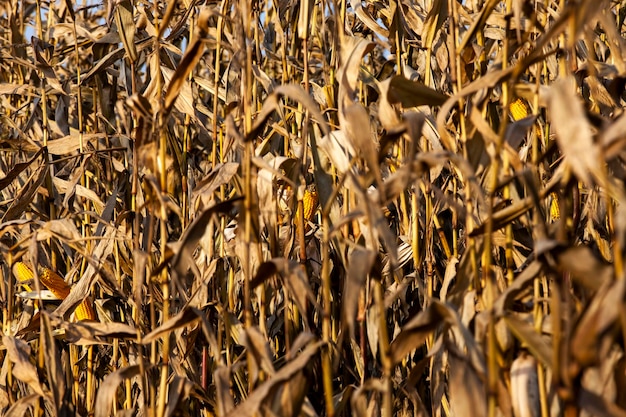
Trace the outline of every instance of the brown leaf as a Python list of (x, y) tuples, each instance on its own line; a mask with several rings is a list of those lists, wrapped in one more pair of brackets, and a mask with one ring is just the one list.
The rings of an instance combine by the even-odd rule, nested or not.
[(601, 340), (606, 333), (616, 321), (621, 313), (620, 311), (623, 307), (624, 292), (626, 287), (624, 278), (619, 280), (606, 282), (594, 296), (590, 303), (584, 311), (582, 316), (575, 328), (570, 343), (570, 351), (573, 358), (583, 367), (594, 365), (601, 359), (599, 356), (600, 351), (599, 347)]
[(553, 129), (555, 130), (557, 142), (566, 160), (576, 176), (588, 186), (593, 186), (592, 177), (598, 179), (603, 177), (601, 165), (600, 153), (598, 147), (593, 141), (592, 132), (583, 106), (576, 92), (576, 83), (574, 77), (569, 77), (560, 79), (554, 83), (550, 91), (549, 110), (549, 115)]
[(392, 342), (390, 346), (390, 357), (393, 364), (397, 364), (401, 362), (408, 353), (423, 345), (429, 336), (442, 325), (445, 323), (445, 316), (434, 302), (405, 324), (400, 332)]
[(20, 398), (6, 411), (5, 417), (23, 417), (29, 415), (27, 410), (33, 409), (39, 402), (40, 398), (40, 394), (30, 394), (32, 395), (27, 395)]
[(262, 404), (268, 396), (280, 384), (288, 382), (304, 368), (309, 364), (313, 356), (317, 353), (323, 342), (317, 342), (309, 345), (294, 359), (281, 368), (273, 377), (259, 386), (250, 394), (246, 400), (228, 414), (227, 417), (252, 417), (256, 415)]
[(12, 220), (23, 213), (28, 205), (30, 205), (34, 197), (45, 178), (48, 171), (47, 153), (43, 153), (44, 156), (42, 162), (37, 169), (29, 178), (27, 183), (22, 187), (9, 207), (2, 218), (1, 223), (3, 223)]
[(218, 203), (206, 209), (194, 219), (194, 221), (188, 226), (180, 240), (180, 248), (172, 260), (172, 268), (176, 273), (178, 277), (182, 277), (193, 262), (193, 254), (197, 247), (198, 243), (206, 231), (206, 228), (213, 215), (221, 213), (224, 214), (230, 214), (232, 210), (236, 207), (237, 203), (244, 199), (241, 197), (236, 197), (229, 200)]
[(172, 379), (172, 380), (168, 385), (168, 396), (165, 414), (166, 417), (174, 416), (177, 410), (182, 411), (180, 405), (182, 403), (189, 398), (190, 394), (193, 389), (195, 384), (187, 378), (176, 375)]
[(79, 281), (73, 287), (71, 292), (63, 301), (59, 307), (55, 311), (56, 314), (66, 317), (70, 315), (78, 305), (82, 303), (84, 299), (88, 297), (92, 285), (99, 273), (99, 263), (105, 261), (108, 256), (112, 253), (113, 249), (111, 242), (114, 238), (117, 230), (114, 226), (107, 226), (103, 233), (103, 236), (99, 236), (100, 240), (94, 249), (90, 258), (88, 258), (88, 265)]
[(552, 348), (530, 324), (519, 319), (512, 315), (508, 315), (504, 317), (504, 319), (507, 325), (514, 335), (522, 342), (522, 346), (526, 348), (549, 369), (553, 369), (552, 356)]
[(581, 389), (579, 393), (576, 397), (576, 401), (579, 407), (594, 416), (603, 417), (626, 417), (626, 410), (625, 410), (595, 394), (585, 389)]
[(57, 347), (53, 335), (53, 330), (50, 321), (49, 315), (43, 312), (40, 316), (42, 340), (43, 342), (41, 347), (44, 351), (45, 363), (45, 367), (48, 379), (48, 384), (52, 393), (52, 401), (56, 410), (68, 412), (64, 404), (64, 399), (66, 388), (64, 371)]
[(465, 359), (460, 357), (455, 354), (450, 354), (449, 359), (450, 363), (449, 367), (450, 377), (450, 394), (449, 396), (451, 409), (455, 415), (474, 416), (478, 417), (487, 415), (486, 392), (483, 380), (484, 376), (479, 376), (476, 370)]
[(95, 406), (94, 405), (95, 417), (107, 417), (111, 415), (113, 401), (116, 400), (118, 387), (124, 380), (130, 379), (140, 375), (141, 370), (140, 365), (131, 365), (122, 368), (106, 376), (101, 383), (97, 392)]
[(349, 253), (347, 267), (348, 269), (344, 287), (344, 295), (342, 305), (342, 312), (341, 323), (348, 329), (351, 340), (354, 338), (355, 321), (359, 296), (368, 275), (374, 264), (377, 253), (372, 250), (360, 247), (357, 247)]
[(328, 125), (317, 104), (305, 91), (301, 86), (292, 84), (278, 86), (270, 96), (265, 99), (263, 106), (260, 112), (257, 116), (251, 129), (246, 136), (244, 141), (248, 142), (257, 138), (270, 115), (275, 111), (279, 109), (279, 105), (278, 96), (284, 96), (302, 105), (305, 109), (309, 111), (314, 121), (315, 119), (325, 135), (330, 132)]
[(18, 163), (14, 165), (12, 169), (8, 172), (4, 178), (0, 179), (0, 191), (7, 187), (14, 179), (18, 177), (20, 173), (30, 166), (41, 154), (43, 152), (43, 148), (41, 148), (27, 161), (22, 163)]
[(393, 104), (400, 103), (403, 108), (408, 108), (426, 105), (431, 106), (442, 106), (450, 97), (441, 93), (419, 82), (409, 80), (401, 75), (395, 75), (391, 80), (389, 88), (388, 97), (389, 102)]
[(196, 33), (194, 34), (192, 44), (188, 47), (171, 80), (168, 86), (164, 101), (164, 115), (168, 115), (172, 108), (188, 76), (196, 66), (204, 52), (205, 46), (204, 38), (208, 30), (208, 22), (210, 18), (214, 13), (214, 9), (203, 8), (198, 18), (198, 23)]
[(115, 12), (115, 17), (118, 33), (125, 49), (129, 59), (131, 62), (135, 62), (138, 57), (134, 41), (135, 33), (136, 32), (133, 13), (133, 4), (128, 0), (122, 0), (116, 3)]
[(82, 321), (74, 323), (62, 322), (61, 326), (66, 329), (66, 341), (79, 345), (99, 344), (107, 342), (102, 338), (114, 338), (130, 340), (137, 340), (137, 330), (133, 327), (125, 323), (113, 322), (103, 323)]
[(9, 360), (13, 363), (13, 368), (12, 370), (13, 376), (17, 378), (31, 388), (38, 396), (45, 397), (43, 386), (41, 385), (37, 371), (35, 367), (30, 361), (31, 348), (27, 343), (22, 340), (6, 335), (2, 337), (2, 344), (6, 347)]
[(160, 338), (165, 334), (199, 320), (199, 315), (203, 314), (192, 308), (186, 308), (149, 333), (142, 340), (142, 344), (149, 344)]

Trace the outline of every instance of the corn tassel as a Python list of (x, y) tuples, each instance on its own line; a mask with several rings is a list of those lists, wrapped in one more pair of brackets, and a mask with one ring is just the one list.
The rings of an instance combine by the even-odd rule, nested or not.
[[(57, 273), (46, 267), (39, 266), (39, 281), (56, 297), (63, 300), (70, 294), (71, 288)], [(78, 321), (85, 320), (96, 320), (96, 316), (94, 310), (86, 298), (75, 310), (75, 316)], [(23, 283), (34, 279), (34, 274), (30, 267), (22, 262), (17, 262), (14, 267), (15, 274), (19, 281)], [(32, 291), (29, 285), (23, 284), (27, 290)]]

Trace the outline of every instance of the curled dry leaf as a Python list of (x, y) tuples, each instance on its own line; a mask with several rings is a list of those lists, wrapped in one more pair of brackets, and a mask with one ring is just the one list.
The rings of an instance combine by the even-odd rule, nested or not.
[(2, 344), (6, 347), (9, 360), (13, 363), (12, 374), (15, 377), (24, 383), (36, 394), (41, 397), (46, 397), (43, 387), (39, 379), (38, 373), (34, 365), (30, 363), (30, 358), (31, 349), (29, 345), (22, 340), (6, 335), (2, 337)]
[(308, 345), (299, 355), (284, 366), (270, 379), (259, 386), (247, 399), (228, 414), (227, 417), (252, 417), (256, 415), (262, 404), (271, 393), (275, 391), (278, 386), (285, 383), (290, 383), (293, 377), (300, 373), (310, 362), (312, 358), (317, 352), (321, 346), (323, 342), (316, 342)]
[(576, 176), (587, 185), (592, 186), (592, 178), (604, 184), (603, 178), (599, 148), (594, 142), (591, 128), (582, 104), (576, 94), (576, 82), (572, 76), (558, 80), (552, 87), (550, 91), (549, 110), (549, 115), (556, 134), (557, 143), (570, 167)]
[(94, 411), (95, 409), (95, 417), (106, 417), (111, 415), (113, 401), (116, 397), (118, 386), (125, 380), (133, 378), (140, 374), (141, 369), (139, 365), (132, 365), (121, 368), (114, 372), (107, 375), (103, 380), (98, 389)]
[(357, 247), (348, 254), (348, 271), (347, 278), (344, 285), (344, 295), (345, 299), (342, 306), (342, 321), (344, 325), (348, 329), (350, 338), (354, 338), (355, 321), (360, 293), (366, 281), (368, 275), (373, 266), (377, 254), (373, 250)]

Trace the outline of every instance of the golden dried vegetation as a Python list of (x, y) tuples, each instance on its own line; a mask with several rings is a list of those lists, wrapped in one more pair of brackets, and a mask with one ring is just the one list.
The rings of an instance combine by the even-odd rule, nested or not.
[(49, 2), (28, 0), (0, 2), (0, 225), (2, 342), (0, 348), (0, 412), (7, 415), (286, 416), (626, 416), (626, 318), (624, 263), (626, 228), (625, 156), (626, 8), (616, 1), (459, 1), (449, 0), (347, 1), (170, 1)]

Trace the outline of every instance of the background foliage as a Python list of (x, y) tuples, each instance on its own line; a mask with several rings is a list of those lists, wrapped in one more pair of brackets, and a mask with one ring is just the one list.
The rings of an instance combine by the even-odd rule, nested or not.
[[(61, 2), (15, 1), (1, 2), (0, 63), (0, 221), (3, 280), (1, 290), (3, 337), (0, 355), (0, 405), (7, 415), (210, 415), (229, 416), (400, 415), (469, 416), (626, 415), (624, 274), (623, 253), (626, 222), (624, 182), (625, 7), (614, 1), (525, 1), (517, 0), (282, 1)], [(63, 302), (39, 300), (45, 282), (11, 273), (17, 261), (58, 271), (74, 286)], [(86, 298), (94, 303), (98, 321), (74, 321), (71, 313)]]

